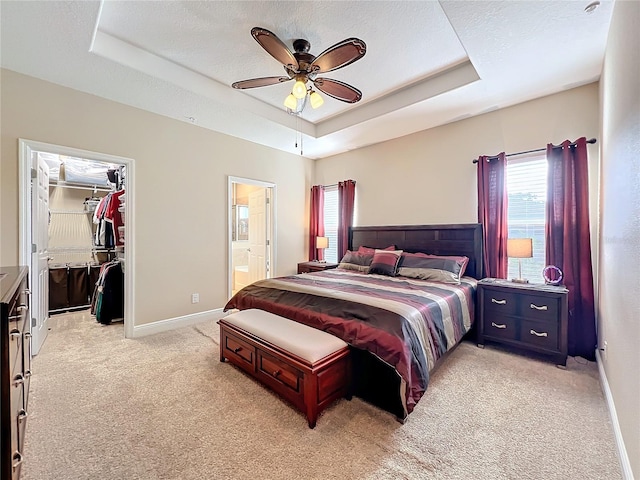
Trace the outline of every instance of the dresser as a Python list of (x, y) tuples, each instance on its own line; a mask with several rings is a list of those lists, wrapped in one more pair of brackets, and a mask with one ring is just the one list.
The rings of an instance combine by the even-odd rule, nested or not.
[(484, 346), (486, 341), (497, 342), (548, 355), (560, 366), (565, 367), (567, 358), (568, 306), (568, 290), (563, 286), (555, 286), (540, 284), (519, 284), (506, 280), (489, 278), (478, 281), (478, 304), (479, 320), (477, 334), (478, 346)]
[(335, 268), (338, 266), (338, 263), (323, 262), (315, 261), (304, 262), (298, 263), (297, 270), (298, 274), (305, 273), (309, 273), (313, 272), (322, 271)]
[(19, 479), (23, 455), (24, 435), (26, 426), (28, 394), (31, 374), (31, 342), (29, 306), (28, 271), (27, 267), (1, 267), (0, 272), (1, 323), (0, 341), (2, 342), (0, 352), (0, 417), (1, 421), (0, 442), (0, 477), (4, 479)]

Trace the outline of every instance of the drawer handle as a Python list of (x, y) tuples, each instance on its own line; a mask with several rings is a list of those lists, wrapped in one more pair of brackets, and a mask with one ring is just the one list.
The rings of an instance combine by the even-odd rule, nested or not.
[(13, 339), (20, 338), (21, 336), (22, 335), (20, 330), (16, 329), (15, 329), (10, 332), (10, 337)]
[(24, 337), (26, 339), (30, 339), (32, 336), (33, 335), (29, 332), (25, 332)]
[(17, 374), (14, 378), (13, 385), (17, 387), (18, 386), (24, 383), (24, 376), (21, 374)]
[(242, 350), (242, 347), (238, 347), (234, 349), (233, 352), (237, 354), (238, 353)]
[(31, 295), (32, 292), (28, 289), (26, 289), (22, 292), (27, 295)]
[(504, 300), (497, 300), (494, 298), (491, 299), (492, 303), (493, 303), (501, 305), (505, 305), (507, 304), (507, 300), (503, 299)]
[(276, 370), (278, 371), (274, 371), (272, 375), (273, 375), (273, 377), (277, 378), (282, 372), (282, 370)]
[(531, 310), (532, 309), (533, 309), (541, 311), (547, 311), (548, 309), (547, 305), (539, 306), (536, 305), (532, 303), (530, 305)]
[(19, 466), (20, 466), (23, 461), (23, 456), (19, 453), (21, 452), (16, 451), (13, 456), (13, 461), (12, 468), (14, 472)]
[(20, 409), (18, 415), (18, 421), (22, 422), (23, 421), (28, 417), (28, 413), (24, 409)]
[(507, 328), (506, 324), (497, 324), (493, 322), (491, 323), (492, 327), (495, 327), (501, 329), (505, 329)]
[(531, 336), (532, 335), (534, 335), (540, 337), (548, 337), (548, 333), (547, 332), (543, 332), (539, 333), (532, 329), (530, 331)]
[(28, 307), (25, 305), (21, 305), (17, 307), (17, 311), (20, 313), (24, 312), (24, 311), (28, 310)]
[(28, 371), (25, 371), (24, 376), (26, 378), (30, 378), (32, 376), (32, 372), (30, 370), (26, 370)]

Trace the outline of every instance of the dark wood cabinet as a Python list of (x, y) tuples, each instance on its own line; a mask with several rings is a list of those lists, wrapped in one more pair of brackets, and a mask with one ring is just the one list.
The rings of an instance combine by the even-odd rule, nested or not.
[(309, 273), (313, 272), (322, 271), (335, 268), (338, 266), (338, 263), (334, 263), (314, 261), (304, 262), (298, 263), (298, 274), (305, 273)]
[(0, 340), (1, 344), (0, 355), (0, 417), (1, 421), (0, 442), (0, 478), (5, 479), (19, 479), (23, 457), (24, 434), (26, 426), (28, 394), (31, 371), (31, 340), (29, 306), (28, 267), (2, 267), (0, 271), (1, 325)]
[(552, 356), (557, 365), (565, 367), (567, 358), (568, 307), (568, 291), (565, 287), (539, 284), (521, 284), (499, 279), (482, 279), (477, 286), (479, 319), (477, 334), (478, 345), (483, 346), (486, 341), (498, 342)]

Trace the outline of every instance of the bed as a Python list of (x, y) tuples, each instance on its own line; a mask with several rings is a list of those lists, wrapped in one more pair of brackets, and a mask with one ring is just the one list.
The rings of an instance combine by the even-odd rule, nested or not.
[[(452, 350), (471, 329), (475, 316), (475, 297), (476, 279), (482, 278), (482, 230), (480, 224), (354, 227), (349, 232), (349, 252), (341, 264), (341, 268), (263, 280), (245, 287), (230, 299), (224, 310), (258, 308), (328, 332), (344, 340), (351, 346), (353, 370), (353, 393), (367, 401), (392, 413), (402, 422), (410, 414), (426, 390), (430, 374), (448, 352)], [(437, 258), (467, 257), (463, 278), (458, 279), (460, 283), (435, 281), (431, 278), (417, 278), (401, 268), (396, 270), (411, 276), (381, 274), (387, 266), (373, 263), (366, 269), (351, 268), (347, 257), (360, 258), (359, 250), (365, 255), (391, 247), (404, 252), (400, 261), (400, 267), (411, 258), (421, 261), (422, 257)], [(377, 252), (375, 259), (398, 256)]]

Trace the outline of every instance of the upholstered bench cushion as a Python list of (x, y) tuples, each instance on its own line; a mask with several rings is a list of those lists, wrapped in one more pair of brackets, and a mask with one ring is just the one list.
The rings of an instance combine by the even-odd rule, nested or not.
[(285, 350), (313, 364), (324, 357), (344, 348), (347, 344), (339, 338), (322, 331), (265, 311), (256, 309), (248, 309), (225, 316), (224, 320), (230, 324), (235, 326)]

